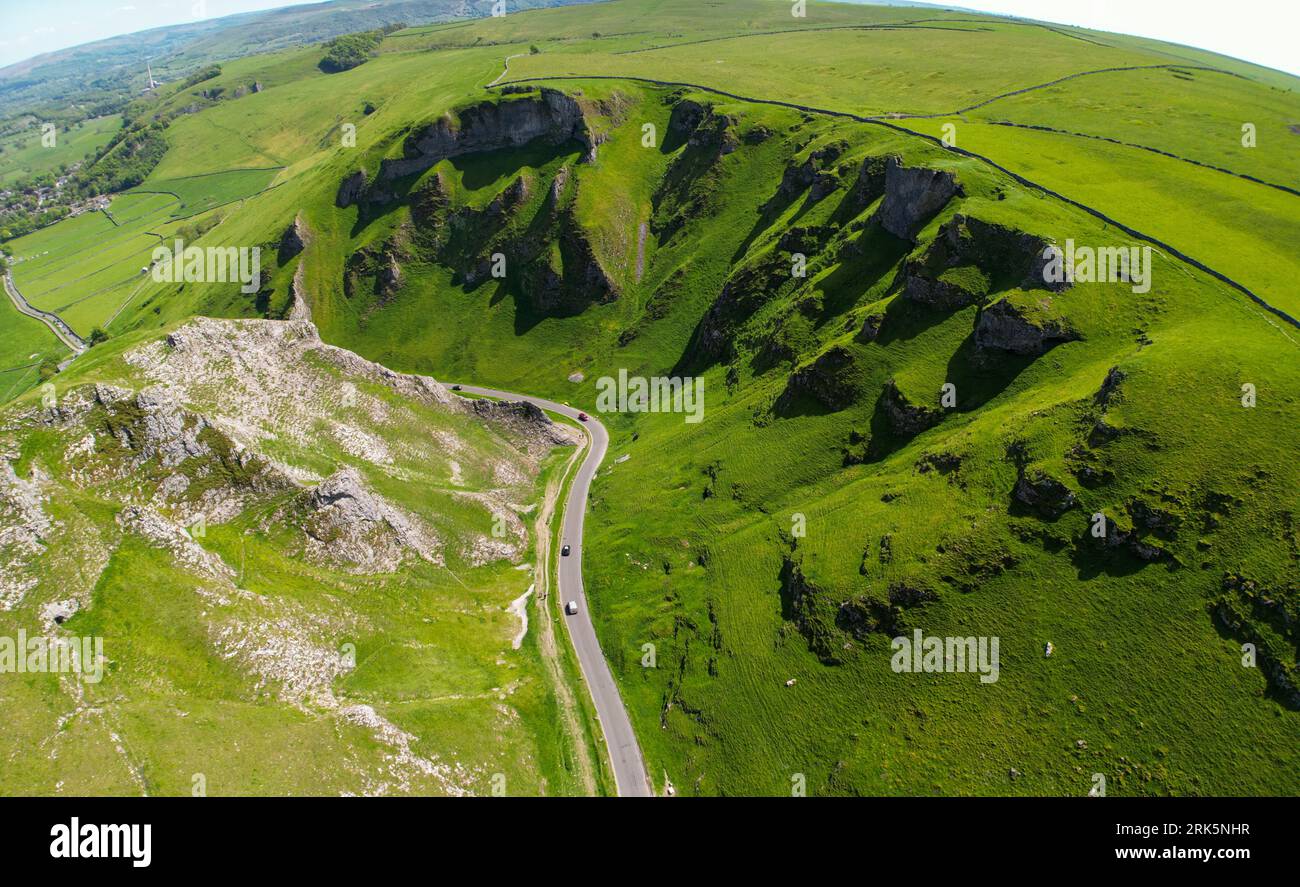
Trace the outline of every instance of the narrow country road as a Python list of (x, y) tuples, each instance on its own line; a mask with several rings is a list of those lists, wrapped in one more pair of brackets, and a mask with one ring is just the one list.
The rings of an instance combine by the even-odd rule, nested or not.
[[(569, 601), (577, 602), (578, 612), (564, 618), (597, 711), (614, 772), (618, 795), (647, 797), (652, 795), (642, 755), (618, 689), (598, 641), (585, 596), (582, 575), (583, 527), (591, 482), (605, 455), (608, 444), (608, 432), (594, 417), (583, 424), (590, 440), (589, 452), (577, 470), (563, 512), (560, 546), (570, 545), (571, 555), (560, 557), (557, 593), (562, 610)], [(527, 401), (541, 408), (577, 420), (579, 409), (540, 398), (463, 384), (460, 389), (466, 393), (509, 401)]]
[(509, 74), (509, 62), (513, 59), (522, 57), (530, 53), (516, 53), (505, 57), (503, 71), (491, 82), (486, 84), (485, 88), (493, 88), (501, 80)]
[(77, 356), (87, 350), (88, 345), (57, 315), (37, 309), (30, 305), (18, 290), (12, 279), (11, 273), (6, 270), (3, 281), (4, 288), (14, 306), (19, 312), (42, 322)]

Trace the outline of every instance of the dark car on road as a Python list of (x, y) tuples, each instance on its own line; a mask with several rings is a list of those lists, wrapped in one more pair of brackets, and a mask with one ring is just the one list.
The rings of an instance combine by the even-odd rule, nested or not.
[(571, 548), (569, 544), (564, 544), (561, 550), (561, 555), (566, 557), (570, 555)]

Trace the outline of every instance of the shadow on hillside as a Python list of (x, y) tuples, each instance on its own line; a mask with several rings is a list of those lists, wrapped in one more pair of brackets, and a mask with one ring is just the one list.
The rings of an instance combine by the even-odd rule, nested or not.
[[(1282, 667), (1266, 647), (1257, 651), (1262, 668), (1258, 669), (1266, 682), (1264, 696), (1290, 711), (1300, 711), (1300, 694), (1284, 692), (1277, 684), (1273, 676), (1274, 670)], [(1258, 642), (1259, 638), (1253, 631), (1235, 631), (1214, 615), (1212, 607), (1210, 621), (1217, 634), (1224, 640), (1237, 644), (1252, 642)], [(1277, 632), (1278, 626), (1269, 626)]]
[(795, 394), (787, 386), (777, 398), (772, 407), (772, 413), (780, 418), (788, 419), (829, 415), (843, 410), (829, 407), (812, 397), (801, 393)]
[(1148, 567), (1154, 566), (1157, 562), (1141, 560), (1122, 547), (1103, 548), (1100, 543), (1087, 537), (1076, 541), (1071, 557), (1071, 563), (1075, 566), (1078, 578), (1085, 581), (1104, 575), (1111, 578), (1119, 578), (1133, 575)]
[[(516, 176), (525, 168), (541, 168), (559, 158), (569, 157), (577, 161), (577, 143), (571, 140), (559, 145), (550, 145), (540, 139), (535, 139), (523, 146), (464, 155), (451, 159), (449, 164), (461, 174), (461, 183), (466, 191), (477, 191), (488, 187), (504, 178)], [(428, 171), (408, 175), (383, 184), (374, 181), (358, 206), (358, 215), (349, 235), (354, 239), (360, 236), (373, 224), (409, 203), (411, 192)], [(375, 202), (368, 198), (377, 194), (385, 198)]]
[(899, 341), (908, 341), (915, 338), (931, 328), (945, 321), (953, 313), (932, 308), (917, 303), (905, 297), (897, 287), (890, 287), (896, 290), (896, 295), (886, 308), (875, 343), (883, 347)]
[(508, 299), (512, 299), (515, 307), (513, 327), (515, 335), (524, 336), (545, 320), (552, 317), (568, 315), (545, 314), (536, 310), (522, 293), (518, 282), (510, 277), (503, 279), (490, 278), (469, 286), (456, 278), (453, 282), (466, 294), (476, 293), (484, 287), (492, 287), (488, 300), (488, 306), (493, 309)]
[(1003, 392), (1021, 373), (1037, 359), (1035, 355), (1020, 355), (1009, 352), (997, 352), (981, 351), (977, 348), (973, 333), (965, 338), (948, 361), (945, 379), (955, 385), (957, 392), (957, 409), (962, 412), (974, 411)]
[(878, 395), (869, 424), (869, 434), (865, 454), (865, 463), (871, 463), (882, 461), (911, 442), (913, 437), (895, 431), (885, 408), (883, 396)]
[(784, 226), (785, 230), (795, 227), (816, 203), (810, 196), (812, 189), (808, 188), (801, 193), (788, 198), (782, 196), (779, 190), (758, 208), (758, 215), (751, 228), (733, 254), (730, 261), (733, 265), (742, 260), (749, 251), (755, 241), (776, 222), (779, 217), (796, 201), (802, 196), (804, 202)]
[(841, 251), (839, 265), (818, 283), (823, 293), (823, 307), (817, 326), (822, 326), (853, 308), (864, 294), (886, 277), (911, 250), (910, 244), (890, 234), (872, 223), (852, 245)]
[(560, 144), (549, 144), (542, 139), (534, 139), (523, 146), (464, 155), (450, 159), (450, 163), (461, 175), (461, 183), (466, 190), (476, 191), (490, 186), (504, 178), (517, 176), (525, 168), (541, 169), (557, 160), (568, 158), (570, 162), (578, 162), (580, 147), (576, 141), (570, 140)]

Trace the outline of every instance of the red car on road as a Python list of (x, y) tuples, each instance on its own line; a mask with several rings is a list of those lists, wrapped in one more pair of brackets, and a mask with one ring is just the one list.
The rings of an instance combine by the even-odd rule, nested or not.
[(585, 412), (579, 412), (578, 417), (579, 421), (587, 422), (589, 418)]

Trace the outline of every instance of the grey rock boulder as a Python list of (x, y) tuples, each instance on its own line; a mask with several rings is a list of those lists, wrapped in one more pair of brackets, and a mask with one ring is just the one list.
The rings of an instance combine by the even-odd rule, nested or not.
[(495, 102), (483, 102), (460, 110), (456, 116), (445, 115), (417, 132), (404, 143), (403, 158), (384, 160), (378, 178), (384, 182), (429, 169), (443, 159), (468, 154), (521, 146), (538, 138), (556, 146), (575, 139), (584, 147), (584, 160), (594, 160), (597, 141), (588, 125), (582, 108), (576, 99), (561, 91), (543, 88), (537, 94)]
[(1056, 343), (1078, 339), (1079, 335), (1061, 319), (1050, 316), (1033, 316), (1036, 312), (1003, 299), (982, 309), (977, 320), (974, 336), (977, 347), (983, 350), (996, 349), (1022, 355), (1039, 355)]
[(899, 238), (915, 242), (915, 234), (961, 190), (954, 175), (950, 172), (921, 167), (905, 167), (897, 157), (890, 157), (886, 162), (884, 198), (876, 216), (882, 227)]
[(356, 203), (365, 192), (368, 185), (368, 176), (364, 170), (357, 170), (344, 179), (340, 186), (336, 196), (336, 206), (340, 208), (346, 208)]

